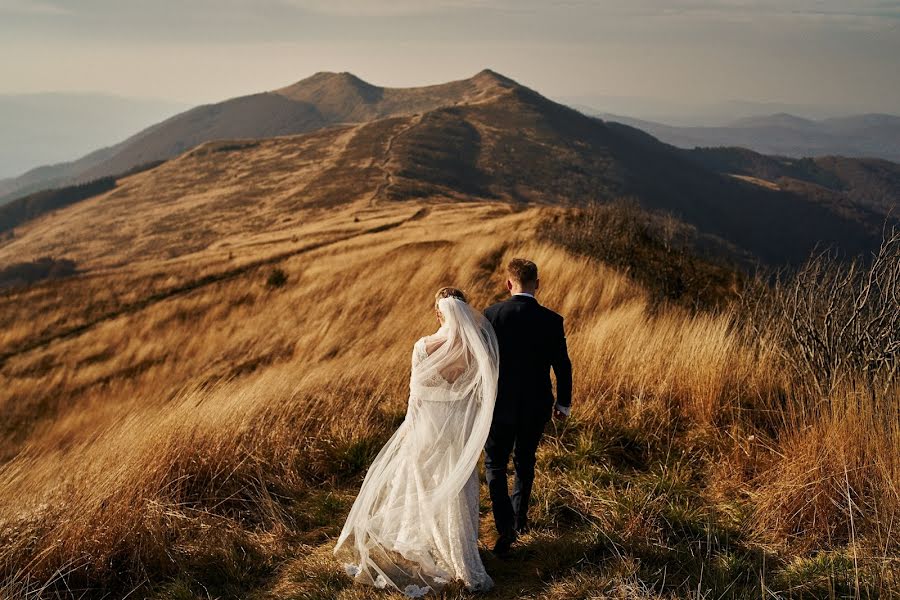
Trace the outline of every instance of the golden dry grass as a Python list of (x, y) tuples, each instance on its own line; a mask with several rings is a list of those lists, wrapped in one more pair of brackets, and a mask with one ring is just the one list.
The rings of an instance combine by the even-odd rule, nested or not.
[[(895, 403), (868, 404), (849, 393), (828, 400), (797, 397), (770, 341), (748, 338), (730, 314), (693, 314), (674, 308), (650, 312), (648, 294), (622, 274), (534, 238), (535, 229), (551, 208), (429, 202), (333, 209), (300, 208), (281, 226), (266, 215), (264, 235), (203, 211), (202, 243), (172, 244), (191, 227), (137, 236), (143, 243), (118, 254), (116, 245), (133, 234), (91, 235), (90, 223), (104, 210), (121, 211), (139, 186), (152, 186), (153, 172), (136, 176), (120, 193), (121, 204), (92, 199), (67, 213), (73, 252), (89, 274), (8, 294), (2, 302), (0, 471), (0, 592), (11, 597), (139, 594), (146, 597), (370, 598), (384, 595), (350, 586), (329, 551), (366, 466), (403, 415), (412, 342), (435, 329), (430, 299), (440, 285), (464, 287), (478, 308), (504, 297), (502, 266), (513, 255), (527, 255), (541, 266), (541, 301), (564, 315), (575, 374), (575, 416), (564, 426), (550, 429), (539, 458), (534, 533), (526, 538), (514, 564), (486, 559), (499, 587), (490, 597), (590, 598), (749, 597), (790, 592), (885, 595), (894, 590), (900, 442)], [(2, 256), (44, 253), (59, 241), (64, 220), (49, 216), (3, 249)], [(286, 285), (269, 289), (264, 281), (275, 266), (287, 274)], [(190, 153), (167, 168), (195, 169)], [(485, 513), (485, 544), (492, 538)]]
[(760, 178), (746, 175), (734, 174), (730, 174), (731, 177), (772, 190), (779, 190), (780, 188), (777, 183)]

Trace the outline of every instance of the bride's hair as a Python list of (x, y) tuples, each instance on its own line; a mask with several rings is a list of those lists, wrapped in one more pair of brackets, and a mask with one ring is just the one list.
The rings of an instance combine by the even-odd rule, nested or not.
[(454, 287), (445, 286), (439, 289), (435, 295), (435, 307), (437, 310), (437, 302), (443, 298), (454, 297), (467, 303), (467, 299), (463, 291)]

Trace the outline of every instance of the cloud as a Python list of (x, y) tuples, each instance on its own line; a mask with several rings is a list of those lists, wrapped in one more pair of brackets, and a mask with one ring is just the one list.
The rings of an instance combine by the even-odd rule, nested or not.
[(424, 17), (507, 13), (577, 19), (594, 17), (602, 21), (618, 18), (658, 19), (735, 22), (800, 21), (845, 23), (858, 22), (870, 23), (878, 22), (893, 26), (900, 22), (900, 1), (890, 0), (751, 0), (559, 0), (553, 3), (542, 0), (156, 0), (146, 3), (133, 3), (120, 0), (83, 0), (70, 4), (57, 0), (0, 0), (0, 12), (25, 15), (54, 15), (67, 14), (76, 17), (95, 17), (108, 21), (144, 14), (205, 15), (209, 18), (238, 17), (258, 18), (267, 15), (283, 16), (292, 14), (331, 18)]
[(311, 15), (341, 18), (417, 17), (496, 13), (533, 14), (537, 16), (567, 14), (573, 19), (596, 18), (598, 22), (617, 18), (625, 20), (638, 19), (692, 21), (696, 23), (773, 24), (812, 26), (826, 25), (858, 30), (882, 29), (889, 30), (900, 27), (900, 2), (881, 0), (794, 0), (790, 1), (758, 0), (565, 0), (549, 3), (544, 0), (270, 0), (284, 9)]
[(420, 16), (478, 10), (505, 11), (532, 10), (528, 4), (540, 5), (524, 0), (518, 2), (508, 0), (350, 0), (277, 0), (281, 5), (313, 14), (346, 17), (373, 17)]

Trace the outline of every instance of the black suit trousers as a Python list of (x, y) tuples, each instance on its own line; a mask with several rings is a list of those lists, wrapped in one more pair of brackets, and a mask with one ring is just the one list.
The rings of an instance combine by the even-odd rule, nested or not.
[[(535, 474), (536, 451), (544, 430), (546, 421), (536, 421), (527, 420), (515, 424), (493, 423), (485, 445), (485, 460), (486, 478), (489, 489), (496, 528), (500, 534), (508, 534), (511, 530), (525, 527), (528, 523), (527, 514)], [(513, 458), (515, 477), (513, 492), (510, 497), (508, 487), (507, 470), (511, 453)]]

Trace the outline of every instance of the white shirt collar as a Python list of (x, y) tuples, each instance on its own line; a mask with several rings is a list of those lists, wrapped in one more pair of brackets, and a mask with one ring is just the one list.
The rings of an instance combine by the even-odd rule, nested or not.
[(521, 293), (516, 293), (512, 295), (515, 296), (526, 296), (534, 299), (535, 297), (533, 294), (524, 292), (519, 292)]

